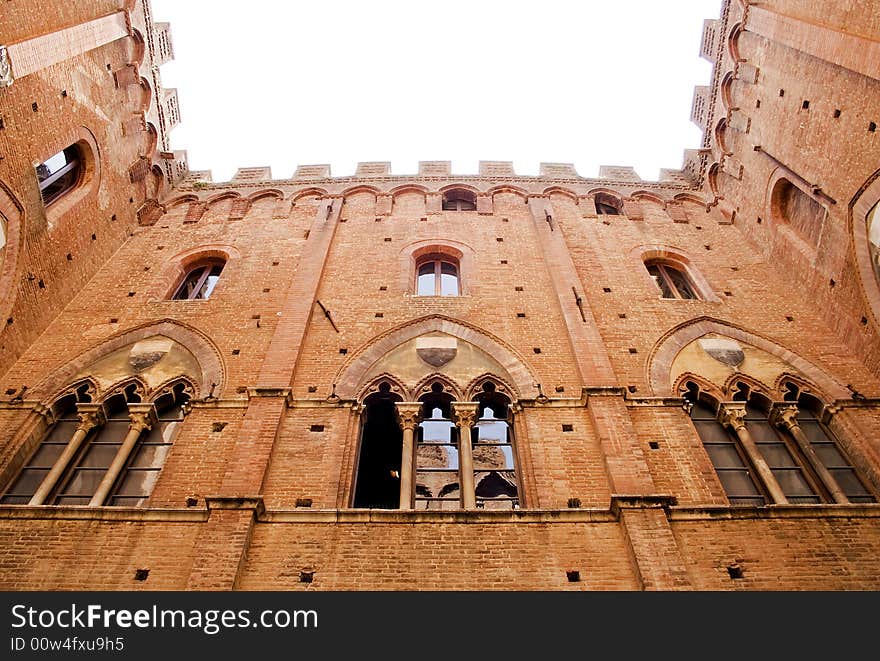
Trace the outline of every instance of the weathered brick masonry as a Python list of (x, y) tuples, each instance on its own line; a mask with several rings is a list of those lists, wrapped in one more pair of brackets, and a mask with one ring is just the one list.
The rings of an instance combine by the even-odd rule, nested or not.
[[(685, 152), (682, 170), (663, 170), (659, 181), (642, 181), (630, 167), (602, 167), (597, 178), (582, 178), (570, 165), (544, 163), (538, 176), (517, 176), (510, 163), (485, 161), (476, 175), (456, 175), (447, 162), (423, 161), (415, 175), (394, 175), (387, 163), (361, 163), (353, 176), (333, 178), (327, 165), (300, 166), (291, 178), (273, 179), (268, 168), (242, 168), (229, 183), (187, 169), (185, 153), (169, 150), (168, 133), (179, 120), (175, 91), (162, 89), (158, 66), (172, 57), (168, 24), (155, 24), (145, 0), (6, 5), (0, 18), (0, 186), (0, 589), (379, 590), (880, 590), (880, 230), (873, 225), (880, 194), (880, 1), (725, 0), (720, 17), (705, 22), (701, 53), (714, 64), (712, 84), (695, 90), (693, 120), (704, 130), (703, 148)], [(74, 174), (56, 199), (40, 166), (71, 146), (66, 158)]]

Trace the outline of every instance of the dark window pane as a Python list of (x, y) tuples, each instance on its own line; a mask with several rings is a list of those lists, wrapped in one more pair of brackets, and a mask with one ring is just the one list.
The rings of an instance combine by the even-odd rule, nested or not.
[(713, 464), (717, 468), (741, 468), (745, 466), (744, 462), (733, 444), (715, 445), (717, 444), (708, 444), (704, 446)]
[(62, 420), (55, 424), (46, 437), (43, 443), (58, 443), (65, 444), (70, 441), (74, 434), (79, 423), (71, 420)]
[(106, 471), (102, 470), (93, 470), (77, 469), (68, 483), (63, 487), (63, 496), (86, 496), (91, 497), (96, 491)]
[(798, 425), (801, 429), (806, 437), (812, 442), (830, 442), (832, 440), (818, 421), (806, 419), (808, 420), (798, 420)]
[(830, 443), (815, 444), (810, 444), (822, 463), (827, 468), (849, 466), (849, 464), (839, 451), (834, 444)]
[(729, 497), (729, 500), (732, 506), (762, 506), (766, 503), (764, 497), (754, 498)]
[(800, 469), (775, 469), (771, 471), (787, 497), (792, 497), (810, 495), (815, 495), (814, 491), (804, 477)]
[(55, 502), (56, 505), (88, 505), (90, 501), (91, 496), (62, 496), (57, 498)]
[(682, 299), (695, 299), (696, 296), (687, 278), (683, 273), (672, 267), (668, 266), (664, 266), (666, 272)]
[(797, 467), (798, 466), (785, 444), (778, 442), (776, 443), (762, 443), (758, 446), (759, 450), (769, 466), (775, 468)]
[(152, 429), (143, 433), (142, 438), (144, 443), (173, 443), (181, 424), (181, 421), (164, 421), (160, 420), (158, 423), (153, 425)]
[(92, 468), (108, 468), (117, 454), (121, 446), (118, 444), (92, 444), (79, 462), (77, 466)]
[(868, 491), (861, 482), (852, 468), (845, 468), (843, 469), (833, 469), (829, 471), (841, 489), (847, 497), (854, 496), (863, 496), (870, 495)]
[(21, 496), (7, 495), (0, 499), (0, 503), (8, 505), (19, 504), (26, 505), (30, 502), (31, 496)]
[(734, 443), (729, 432), (718, 422), (712, 421), (695, 420), (694, 424), (700, 437), (704, 443)]
[(755, 443), (777, 443), (781, 440), (773, 428), (767, 421), (754, 420), (750, 420), (747, 424), (747, 429)]
[(36, 491), (48, 473), (50, 469), (37, 469), (27, 468), (22, 471), (9, 490), (9, 494), (24, 496), (28, 496), (28, 500)]
[(57, 444), (43, 443), (31, 459), (27, 466), (35, 467), (51, 468), (55, 462), (61, 455), (67, 444)]
[(729, 498), (748, 497), (760, 496), (760, 493), (750, 475), (748, 470), (718, 470), (719, 479)]

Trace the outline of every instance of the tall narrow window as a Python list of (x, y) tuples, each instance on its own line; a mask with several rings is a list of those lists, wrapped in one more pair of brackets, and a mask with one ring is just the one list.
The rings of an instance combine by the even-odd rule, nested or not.
[(445, 192), (443, 196), (442, 209), (445, 211), (471, 211), (476, 210), (476, 194), (470, 191), (462, 189), (453, 189)]
[(189, 270), (172, 297), (173, 300), (201, 300), (208, 299), (214, 290), (224, 266), (222, 262), (214, 261), (197, 266)]
[(124, 469), (115, 485), (108, 504), (135, 507), (143, 506), (149, 498), (158, 479), (159, 474), (176, 437), (185, 414), (185, 407), (189, 399), (184, 392), (184, 388), (182, 384), (156, 401), (157, 421), (149, 431), (145, 431), (130, 455)]
[(68, 396), (54, 407), (56, 411), (56, 421), (44, 438), (28, 462), (11, 484), (0, 501), (3, 504), (28, 504), (74, 434), (80, 422), (77, 413), (75, 396)]
[(451, 397), (444, 396), (441, 388), (425, 398), (423, 420), (419, 425), (419, 433), (416, 454), (415, 479), (415, 509), (459, 509), (461, 494), (459, 479), (459, 454), (457, 430), (450, 419), (449, 404)]
[(417, 274), (417, 296), (460, 296), (459, 275), (458, 264), (449, 257), (442, 255), (433, 255), (418, 261)]
[(353, 508), (395, 509), (399, 508), (401, 459), (402, 453), (402, 431), (397, 422), (395, 403), (400, 397), (391, 392), (390, 384), (382, 383), (379, 387), (379, 392), (371, 394), (364, 401), (363, 425), (361, 431)]
[(660, 290), (663, 298), (668, 299), (680, 299), (693, 300), (699, 298), (694, 287), (685, 273), (677, 267), (665, 262), (655, 261), (650, 261), (645, 263), (646, 268)]
[(706, 404), (701, 401), (696, 401), (691, 410), (691, 418), (706, 451), (714, 467), (731, 505), (758, 506), (766, 504), (766, 500), (755, 480), (747, 458), (739, 444), (735, 435), (719, 423), (713, 410)]
[(79, 147), (75, 145), (71, 145), (35, 167), (42, 199), (45, 205), (50, 204), (72, 189), (79, 183), (83, 169), (83, 160), (82, 153)]
[(515, 458), (511, 435), (510, 425), (507, 420), (509, 409), (509, 400), (495, 390), (494, 384), (486, 383), (483, 387), (483, 394), (476, 396), (479, 403), (477, 421), (472, 432), (472, 444), (476, 506), (482, 509), (518, 509), (519, 503)]

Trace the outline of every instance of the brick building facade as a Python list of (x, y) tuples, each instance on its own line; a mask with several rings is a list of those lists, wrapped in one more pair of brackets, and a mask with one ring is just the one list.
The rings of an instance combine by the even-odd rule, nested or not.
[(873, 225), (880, 193), (880, 1), (724, 0), (721, 16), (705, 23), (701, 53), (714, 64), (712, 83), (694, 95), (693, 119), (704, 131), (703, 148), (685, 152), (682, 170), (663, 170), (659, 181), (642, 181), (630, 167), (602, 167), (597, 178), (581, 178), (570, 165), (545, 163), (538, 176), (518, 176), (508, 162), (481, 162), (478, 175), (455, 175), (447, 162), (424, 161), (415, 175), (395, 175), (387, 163), (361, 163), (353, 176), (333, 178), (327, 166), (300, 166), (290, 179), (273, 179), (268, 168), (243, 168), (227, 183), (187, 169), (185, 153), (170, 151), (167, 134), (179, 120), (176, 92), (162, 88), (159, 66), (173, 56), (168, 24), (155, 24), (143, 0), (5, 6), (0, 22), (0, 307), (0, 585), (3, 589), (348, 590), (880, 590), (880, 230)]

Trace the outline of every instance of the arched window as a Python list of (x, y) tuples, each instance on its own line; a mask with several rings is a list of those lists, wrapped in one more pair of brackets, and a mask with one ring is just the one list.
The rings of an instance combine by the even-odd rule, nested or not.
[(206, 262), (202, 262), (195, 266), (190, 268), (171, 298), (175, 300), (201, 300), (208, 299), (214, 290), (224, 266), (224, 262), (217, 260), (213, 260)]
[(661, 292), (663, 299), (683, 299), (690, 300), (699, 299), (696, 289), (685, 272), (678, 266), (661, 260), (650, 260), (645, 262), (645, 266), (654, 281)]
[(815, 408), (819, 401), (804, 394), (795, 402), (772, 402), (741, 384), (733, 402), (718, 404), (718, 412), (700, 397), (697, 385), (689, 381), (685, 398), (692, 404), (691, 418), (732, 505), (760, 505), (772, 503), (806, 504), (829, 503), (863, 503), (876, 502), (876, 498), (861, 480), (829, 430), (816, 418)]
[(117, 505), (135, 507), (144, 505), (148, 500), (184, 415), (189, 396), (185, 384), (179, 383), (153, 404), (143, 404), (133, 384), (100, 405), (79, 401), (72, 395), (58, 404), (59, 418), (0, 500), (4, 504), (57, 505)]
[(353, 502), (354, 508), (398, 509), (400, 494), (400, 476), (402, 452), (402, 433), (397, 420), (395, 402), (401, 400), (399, 396), (391, 392), (391, 386), (384, 381), (379, 387), (379, 391), (370, 395), (365, 399)]
[(483, 509), (518, 509), (519, 503), (515, 458), (509, 422), (509, 399), (497, 392), (494, 384), (488, 382), (483, 385), (483, 392), (475, 398), (479, 402), (477, 420), (472, 433), (472, 445), (476, 507)]
[(434, 383), (431, 392), (419, 398), (423, 405), (422, 416), (418, 431), (416, 451), (415, 480), (415, 509), (461, 509), (461, 490), (459, 478), (459, 452), (458, 431), (451, 419), (451, 404), (453, 397), (443, 389), (442, 384)]
[(36, 166), (36, 171), (43, 203), (47, 206), (77, 186), (81, 179), (84, 168), (84, 158), (81, 148), (74, 144)]
[(602, 215), (620, 215), (622, 208), (622, 201), (618, 198), (612, 195), (605, 193), (596, 193), (594, 202), (597, 214)]
[(445, 211), (472, 211), (476, 210), (476, 194), (471, 191), (463, 189), (452, 189), (443, 193), (442, 208)]
[(432, 254), (424, 256), (417, 261), (417, 271), (416, 292), (418, 296), (460, 296), (459, 267), (458, 260), (444, 254)]
[(774, 186), (771, 196), (771, 206), (774, 222), (780, 225), (789, 225), (803, 241), (815, 249), (819, 244), (828, 213), (825, 208), (810, 195), (790, 181), (781, 177)]
[(880, 210), (880, 204), (876, 204), (867, 215), (867, 234), (869, 242), (869, 251), (874, 272), (876, 278), (880, 282)]

